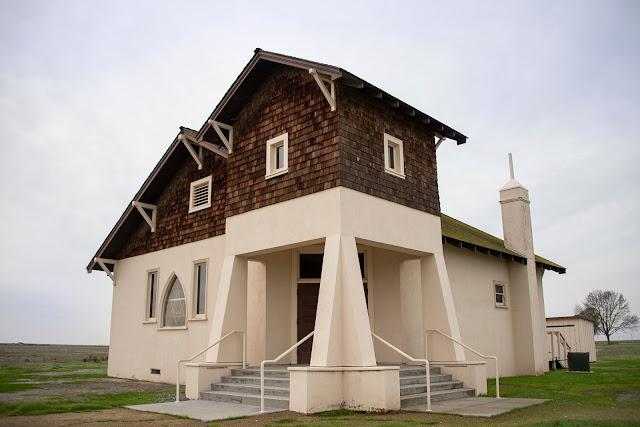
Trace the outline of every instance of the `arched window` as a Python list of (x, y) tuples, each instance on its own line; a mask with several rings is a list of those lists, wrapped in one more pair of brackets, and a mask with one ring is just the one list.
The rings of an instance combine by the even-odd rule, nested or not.
[(169, 287), (164, 304), (163, 321), (163, 327), (180, 327), (185, 326), (186, 314), (186, 304), (183, 289), (177, 277), (174, 277)]

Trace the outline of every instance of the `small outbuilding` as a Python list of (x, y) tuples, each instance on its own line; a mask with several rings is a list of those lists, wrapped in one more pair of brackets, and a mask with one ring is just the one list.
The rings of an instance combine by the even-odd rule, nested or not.
[(595, 338), (595, 326), (593, 321), (583, 316), (570, 316), (566, 317), (546, 317), (546, 324), (549, 361), (566, 359), (565, 350), (565, 341), (567, 351), (572, 352), (589, 353), (589, 361), (593, 362), (597, 361), (596, 355)]

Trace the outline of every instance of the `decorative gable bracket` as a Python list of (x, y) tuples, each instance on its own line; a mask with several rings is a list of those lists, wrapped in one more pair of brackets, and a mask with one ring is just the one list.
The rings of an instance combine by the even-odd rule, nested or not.
[[(151, 232), (155, 232), (156, 227), (157, 211), (157, 205), (149, 204), (136, 201), (132, 201), (132, 206), (136, 208), (151, 228)], [(150, 217), (144, 209), (151, 210), (152, 216)]]
[[(113, 283), (114, 287), (116, 283), (115, 273), (116, 265), (116, 260), (111, 259), (97, 258), (97, 257), (93, 260), (98, 263), (102, 269), (111, 279)], [(105, 265), (107, 264), (112, 264), (113, 266), (112, 270), (111, 270)]]
[(437, 150), (441, 144), (443, 142), (448, 138), (441, 136), (437, 134), (436, 133), (436, 138), (437, 136), (438, 140), (435, 145), (435, 150)]
[(202, 148), (203, 147), (199, 146), (199, 151), (197, 155), (191, 143), (184, 134), (180, 134), (178, 138), (185, 146), (198, 165), (198, 170), (202, 170), (203, 164), (203, 157)]
[[(322, 74), (319, 74), (314, 68), (310, 68), (309, 72), (314, 78), (331, 107), (331, 111), (336, 111), (337, 107), (336, 99), (335, 94), (335, 83), (328, 77)], [(325, 83), (328, 83), (330, 86), (330, 94)]]
[[(210, 124), (214, 129), (229, 152), (232, 153), (233, 145), (233, 128), (232, 126), (221, 123), (214, 120), (208, 120), (208, 124)], [(227, 138), (222, 130), (223, 129), (229, 131), (229, 137)]]

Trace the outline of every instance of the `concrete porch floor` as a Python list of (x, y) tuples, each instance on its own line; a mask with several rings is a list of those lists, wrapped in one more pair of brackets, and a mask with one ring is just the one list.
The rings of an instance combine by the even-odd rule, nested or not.
[[(203, 421), (223, 420), (232, 417), (260, 415), (260, 407), (256, 406), (201, 400), (189, 400), (191, 401), (171, 402), (127, 406), (128, 409), (149, 412), (183, 416)], [(543, 404), (547, 400), (535, 399), (517, 399), (503, 398), (499, 399), (486, 397), (471, 397), (462, 399), (440, 402), (433, 402), (431, 412), (480, 417), (489, 417), (508, 412), (514, 409)], [(403, 411), (420, 412), (426, 412), (426, 404), (402, 409)], [(265, 408), (266, 412), (282, 412), (287, 410), (275, 408)]]

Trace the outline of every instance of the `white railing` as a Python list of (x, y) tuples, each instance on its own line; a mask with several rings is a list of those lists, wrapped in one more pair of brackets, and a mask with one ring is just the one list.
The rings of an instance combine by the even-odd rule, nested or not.
[(571, 347), (566, 340), (562, 333), (558, 331), (547, 331), (547, 334), (550, 335), (551, 355), (551, 364), (550, 369), (555, 369), (555, 363), (556, 359), (555, 352), (554, 339), (553, 335), (555, 335), (557, 340), (558, 348), (558, 355), (560, 358), (560, 349), (561, 345), (560, 340), (562, 339), (564, 354), (564, 359), (561, 360), (566, 361), (568, 357), (568, 353), (571, 349)]
[(192, 360), (207, 351), (227, 338), (232, 335), (240, 332), (243, 336), (243, 342), (242, 340), (243, 348), (243, 357), (242, 364), (243, 370), (246, 366), (246, 333), (243, 331), (234, 330), (224, 336), (214, 343), (210, 345), (190, 358), (178, 360), (177, 365), (176, 388), (176, 402), (179, 402), (180, 382), (180, 364), (184, 362), (188, 362)]
[(288, 349), (275, 359), (271, 360), (263, 360), (260, 365), (261, 373), (260, 388), (261, 386), (261, 408), (260, 413), (265, 413), (264, 404), (264, 368), (266, 364), (276, 363), (312, 336), (314, 335), (314, 331), (310, 333)]
[(436, 332), (447, 338), (453, 342), (459, 345), (477, 355), (482, 358), (487, 359), (494, 359), (495, 363), (496, 373), (496, 398), (500, 398), (499, 389), (499, 367), (498, 358), (495, 356), (486, 356), (473, 349), (462, 343), (456, 340), (452, 337), (439, 330), (435, 329), (431, 329), (429, 330), (425, 330), (425, 355), (428, 355), (428, 332)]
[(430, 362), (426, 359), (416, 359), (410, 356), (401, 350), (394, 346), (372, 332), (372, 336), (393, 350), (400, 354), (404, 357), (414, 362), (420, 362), (425, 364), (426, 372), (427, 403), (427, 412), (431, 412), (431, 393), (430, 370)]

